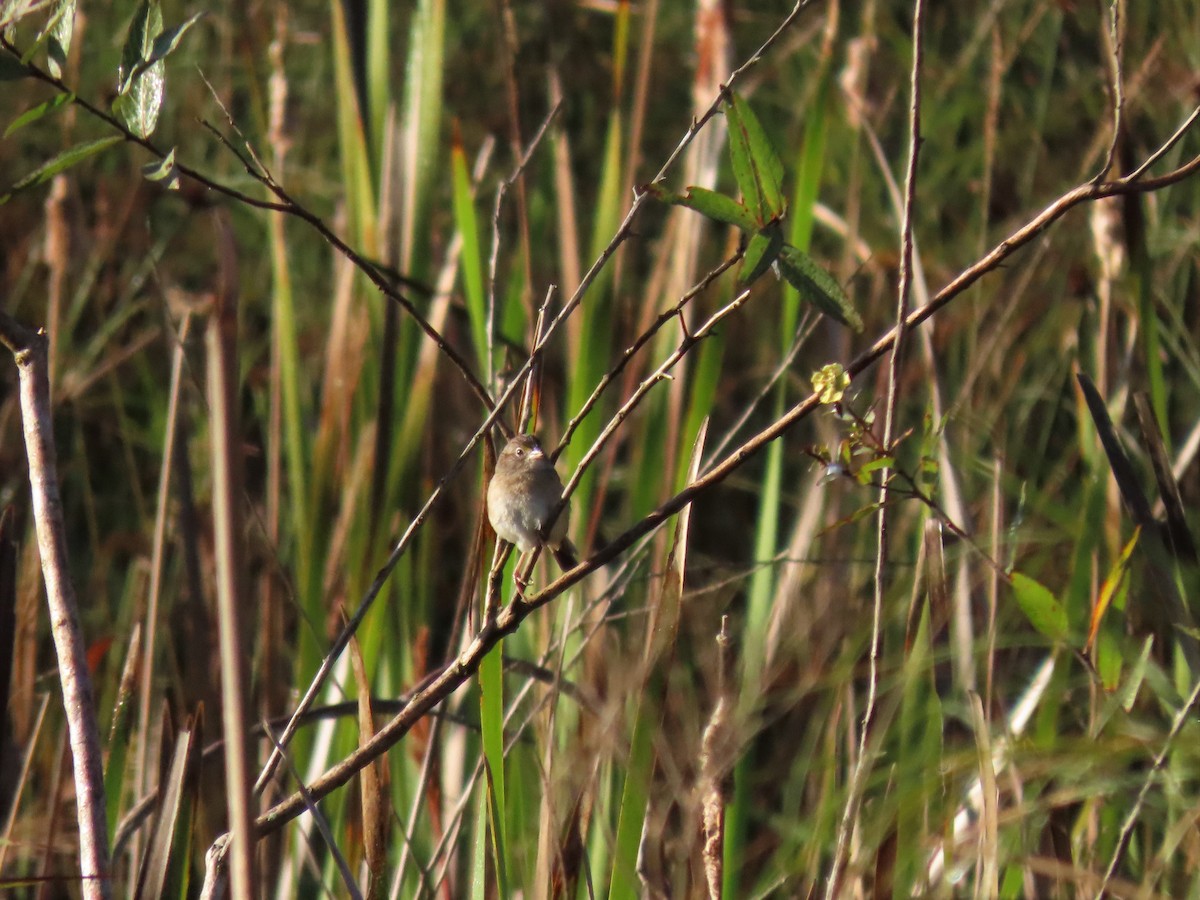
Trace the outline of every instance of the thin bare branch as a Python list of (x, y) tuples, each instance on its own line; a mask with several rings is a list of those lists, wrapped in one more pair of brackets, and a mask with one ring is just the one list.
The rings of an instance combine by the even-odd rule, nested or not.
[[(250, 177), (264, 186), (279, 202), (265, 201), (231, 188), (184, 164), (176, 162), (175, 169), (180, 175), (230, 199), (251, 207), (285, 213), (305, 221), (329, 244), (365, 275), (379, 291), (401, 307), (452, 363), (485, 409), (491, 409), (493, 404), (489, 391), (479, 380), (468, 362), (432, 325), (406, 296), (396, 288), (380, 266), (360, 254), (335, 233), (319, 216), (298, 202), (253, 158), (248, 158), (207, 123), (203, 123), (236, 156)], [(138, 145), (161, 161), (168, 155), (147, 138), (134, 134), (114, 116), (74, 94), (63, 81), (42, 70), (31, 62), (21, 62), (25, 69), (33, 77), (72, 97), (72, 102), (122, 135), (126, 141)], [(0, 48), (20, 60), (21, 54), (17, 47), (0, 36)]]
[[(911, 74), (909, 122), (909, 150), (901, 231), (901, 256), (896, 318), (889, 367), (883, 438), (884, 450), (890, 450), (894, 438), (900, 374), (914, 272), (913, 223), (918, 162), (922, 139), (920, 133), (921, 73), (924, 7), (923, 0), (915, 0), (912, 33), (913, 53)], [(832, 900), (837, 894), (851, 834), (857, 817), (867, 775), (875, 759), (869, 744), (878, 690), (878, 661), (881, 645), (883, 606), (888, 555), (889, 505), (886, 501), (886, 488), (891, 477), (891, 466), (881, 469), (881, 498), (877, 521), (877, 543), (866, 704), (860, 729), (857, 759), (850, 780), (848, 795), (839, 828), (833, 861), (826, 885), (826, 899)]]
[(18, 369), (20, 400), (36, 532), (67, 723), (74, 772), (83, 895), (91, 900), (107, 900), (112, 894), (109, 873), (109, 852), (102, 756), (93, 692), (77, 600), (70, 576), (65, 525), (57, 471), (49, 381), (48, 341), (44, 332), (33, 332), (0, 310), (0, 341), (12, 352)]
[(1108, 42), (1110, 73), (1112, 80), (1112, 132), (1106, 156), (1099, 171), (1093, 179), (1093, 183), (1098, 183), (1108, 178), (1116, 162), (1123, 123), (1124, 104), (1122, 59), (1123, 43), (1124, 15), (1123, 0), (1110, 0), (1110, 12)]

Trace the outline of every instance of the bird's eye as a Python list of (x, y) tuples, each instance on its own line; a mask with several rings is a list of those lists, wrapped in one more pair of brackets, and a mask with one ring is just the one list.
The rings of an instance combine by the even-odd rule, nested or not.
[(521, 457), (524, 455), (524, 450), (520, 448), (516, 448), (514, 452), (516, 456)]

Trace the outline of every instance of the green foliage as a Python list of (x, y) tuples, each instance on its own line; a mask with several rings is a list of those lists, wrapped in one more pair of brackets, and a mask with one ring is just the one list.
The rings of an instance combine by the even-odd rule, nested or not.
[(472, 330), (480, 371), (491, 372), (487, 326), (487, 315), (483, 260), (480, 253), (479, 232), (473, 193), (466, 156), (460, 142), (456, 142), (451, 151), (451, 166), (454, 191), (454, 204), (456, 224), (463, 241), (462, 260), (463, 290)]
[(53, 6), (53, 10), (47, 22), (40, 30), (38, 34), (20, 56), (20, 63), (27, 64), (38, 56), (43, 47), (47, 53), (47, 67), (55, 77), (59, 77), (72, 39), (75, 8), (74, 0), (58, 0)]
[(132, 20), (122, 53), (122, 60), (118, 75), (118, 95), (113, 104), (113, 110), (132, 133), (145, 139), (155, 130), (164, 95), (165, 63), (152, 61), (154, 43), (163, 31), (162, 16), (159, 0), (141, 0)]
[(1059, 642), (1066, 638), (1068, 630), (1068, 623), (1065, 609), (1052, 592), (1035, 580), (1015, 571), (1011, 577), (1015, 597), (1022, 611), (1036, 629), (1052, 641)]
[(759, 224), (764, 226), (783, 217), (786, 211), (786, 203), (782, 194), (783, 164), (774, 147), (767, 138), (758, 120), (746, 102), (735, 93), (729, 92), (726, 98), (725, 113), (728, 124), (731, 160), (735, 179), (745, 204), (752, 210)]
[(502, 894), (507, 894), (509, 849), (506, 837), (506, 818), (508, 811), (505, 770), (502, 645), (496, 647), (483, 661), (479, 669), (480, 721), (486, 776), (488, 803), (488, 826), (496, 884)]
[(16, 193), (45, 184), (57, 175), (77, 165), (122, 141), (121, 136), (110, 136), (76, 145), (58, 154), (14, 183), (8, 192), (0, 197), (0, 204), (8, 202)]
[(150, 182), (162, 182), (164, 187), (169, 190), (178, 190), (179, 174), (175, 164), (175, 151), (173, 147), (161, 161), (149, 163), (142, 167), (142, 174)]
[(773, 267), (799, 294), (800, 298), (841, 323), (859, 332), (863, 327), (862, 321), (839, 284), (801, 249), (785, 241), (781, 224), (787, 212), (787, 204), (782, 193), (783, 163), (751, 109), (736, 93), (728, 92), (725, 109), (730, 131), (730, 155), (735, 179), (742, 197), (741, 201), (699, 186), (690, 186), (682, 193), (670, 192), (657, 183), (644, 188), (662, 202), (692, 209), (715, 221), (739, 228), (746, 235), (740, 280), (744, 285), (752, 284)]
[(832, 318), (857, 331), (863, 331), (863, 322), (838, 284), (804, 252), (791, 245), (784, 245), (779, 252), (777, 263), (781, 273), (788, 283), (800, 293), (801, 298)]
[[(1200, 574), (1187, 558), (1160, 558), (1123, 509), (1074, 373), (1089, 375), (1142, 488), (1154, 484), (1137, 424), (1122, 400), (1144, 390), (1161, 425), (1193, 530), (1200, 356), (1194, 298), (1200, 179), (1066, 213), (1012, 256), (1003, 248), (1017, 229), (1102, 166), (1111, 122), (1107, 8), (1005, 3), (984, 21), (950, 5), (927, 10), (921, 165), (914, 190), (914, 303), (924, 303), (995, 246), (1003, 262), (905, 336), (892, 441), (882, 438), (899, 257), (899, 185), (907, 132), (910, 3), (871, 4), (833, 23), (814, 5), (733, 85), (719, 47), (757, 47), (786, 14), (778, 3), (703, 30), (682, 4), (398, 5), (372, 0), (358, 22), (346, 6), (207, 4), (205, 18), (149, 0), (89, 8), (88, 29), (77, 29), (74, 0), (0, 12), (4, 186), (2, 313), (48, 331), (66, 537), (105, 728), (105, 777), (115, 890), (187, 896), (224, 815), (210, 608), (214, 462), (200, 341), (215, 299), (236, 303), (240, 430), (231, 448), (243, 476), (245, 650), (256, 720), (289, 714), (321, 665), (347, 612), (370, 600), (357, 633), (377, 726), (386, 724), (425, 677), (475, 645), (493, 540), (481, 521), (487, 455), (467, 443), (531, 355), (536, 320), (571, 309), (532, 370), (535, 422), (550, 448), (574, 424), (556, 463), (564, 477), (595, 450), (571, 500), (571, 534), (584, 559), (621, 539), (621, 552), (518, 624), (380, 759), (379, 799), (392, 825), (380, 887), (401, 896), (694, 896), (719, 878), (726, 896), (821, 896), (838, 859), (844, 892), (877, 895), (1069, 893), (1113, 867), (1116, 891), (1190, 897), (1198, 882), (1187, 842), (1200, 774), (1188, 624), (1163, 598), (1197, 596)], [(69, 784), (54, 797), (66, 727), (45, 673), (54, 670), (30, 524), (17, 578), (11, 739), (30, 762), (11, 833), (0, 834), (0, 885), (68, 866)], [(1195, 68), (1196, 4), (1170, 0), (1123, 8), (1124, 129), (1112, 178), (1137, 166), (1186, 118), (1175, 75)], [(336, 663), (287, 754), (308, 783), (361, 746), (345, 661)], [(345, 874), (304, 817), (261, 854), (264, 883), (289, 896), (346, 895)], [(0, 367), (0, 501), (31, 519), (15, 369)], [(354, 873), (368, 856), (358, 778), (321, 797), (331, 839)], [(873, 633), (878, 512), (889, 510), (878, 635)], [(1188, 162), (1200, 146), (1189, 129), (1144, 178)], [(697, 121), (705, 124), (661, 177), (654, 175)], [(213, 241), (213, 210), (229, 221), (234, 247)], [(532, 596), (560, 574), (545, 561), (532, 573)], [(862, 717), (870, 678), (878, 701), (865, 742)], [(726, 615), (732, 646), (723, 659), (713, 643)], [(515, 425), (521, 391), (497, 416)], [(714, 809), (725, 831), (703, 842)]]
[(74, 100), (74, 95), (70, 93), (56, 94), (48, 100), (31, 108), (19, 116), (6, 128), (3, 137), (7, 139), (21, 128), (38, 120), (62, 106)]

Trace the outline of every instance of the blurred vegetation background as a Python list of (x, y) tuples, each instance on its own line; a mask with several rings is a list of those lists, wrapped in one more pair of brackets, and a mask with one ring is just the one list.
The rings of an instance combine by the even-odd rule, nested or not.
[[(207, 847), (227, 827), (222, 756), (220, 707), (214, 571), (213, 433), (203, 334), (217, 301), (235, 310), (242, 610), (250, 722), (286, 718), (384, 563), (488, 413), (459, 370), (365, 270), (410, 301), (495, 398), (527, 361), (544, 301), (550, 318), (586, 286), (539, 359), (535, 426), (553, 447), (583, 409), (557, 464), (565, 480), (640, 384), (646, 389), (585, 472), (571, 501), (571, 535), (587, 557), (812, 393), (814, 371), (853, 359), (895, 324), (913, 47), (911, 2), (810, 3), (736, 84), (782, 161), (788, 208), (780, 229), (839, 283), (865, 326), (859, 333), (830, 320), (771, 272), (661, 379), (653, 374), (685, 337), (741, 294), (735, 265), (650, 331), (709, 272), (738, 253), (740, 230), (650, 199), (622, 231), (623, 217), (730, 77), (781, 25), (792, 6), (771, 2), (271, 2), (149, 5), (5, 3), (0, 146), (0, 310), (49, 334), (59, 479), (101, 727), (115, 894), (197, 896)], [(474, 678), (375, 764), (320, 802), (324, 832), (310, 813), (271, 829), (256, 855), (263, 896), (769, 896), (1200, 896), (1200, 760), (1188, 618), (1198, 583), (1195, 559), (1125, 510), (1076, 373), (1093, 382), (1156, 517), (1164, 513), (1134, 398), (1144, 392), (1193, 529), (1200, 488), (1200, 310), (1197, 299), (1200, 180), (1077, 206), (908, 336), (899, 375), (895, 446), (881, 444), (889, 367), (875, 366), (661, 528), (530, 615)], [(1191, 1), (996, 0), (930, 5), (925, 13), (921, 153), (913, 204), (915, 307), (1075, 185), (1136, 169), (1200, 101), (1200, 9)], [(480, 526), (488, 461), (477, 447), (414, 532), (316, 702), (325, 713), (300, 729), (260, 811), (339, 762), (392, 716), (405, 693), (461, 650), (478, 628), (493, 539)], [(18, 558), (0, 667), (11, 670), (0, 742), (0, 883), (30, 897), (80, 893), (69, 749), (33, 531), (15, 366), (0, 364), (0, 508), (10, 508)], [(271, 180), (296, 204), (276, 213), (183, 177), (149, 180), (157, 155), (127, 138), (36, 176), (66, 149), (122, 134), (109, 111), (131, 28), (157, 9), (164, 31), (192, 22), (156, 68), (166, 85), (145, 136), (161, 154), (252, 201), (280, 203)], [(739, 194), (723, 113), (715, 115), (662, 182)], [(865, 742), (881, 475), (890, 472), (875, 709)], [(1200, 154), (1200, 134), (1188, 131), (1151, 170), (1158, 175)], [(1120, 132), (1113, 138), (1114, 79), (1121, 83)], [(252, 749), (260, 766), (272, 746), (259, 731)], [(559, 575), (540, 562), (534, 588)], [(359, 254), (357, 267), (321, 230)]]

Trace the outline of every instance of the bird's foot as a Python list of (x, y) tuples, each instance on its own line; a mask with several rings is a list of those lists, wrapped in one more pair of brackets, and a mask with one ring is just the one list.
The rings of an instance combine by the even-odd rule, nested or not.
[(516, 593), (523, 601), (525, 598), (525, 592), (531, 581), (527, 578), (522, 578), (519, 567), (513, 572), (513, 579)]

